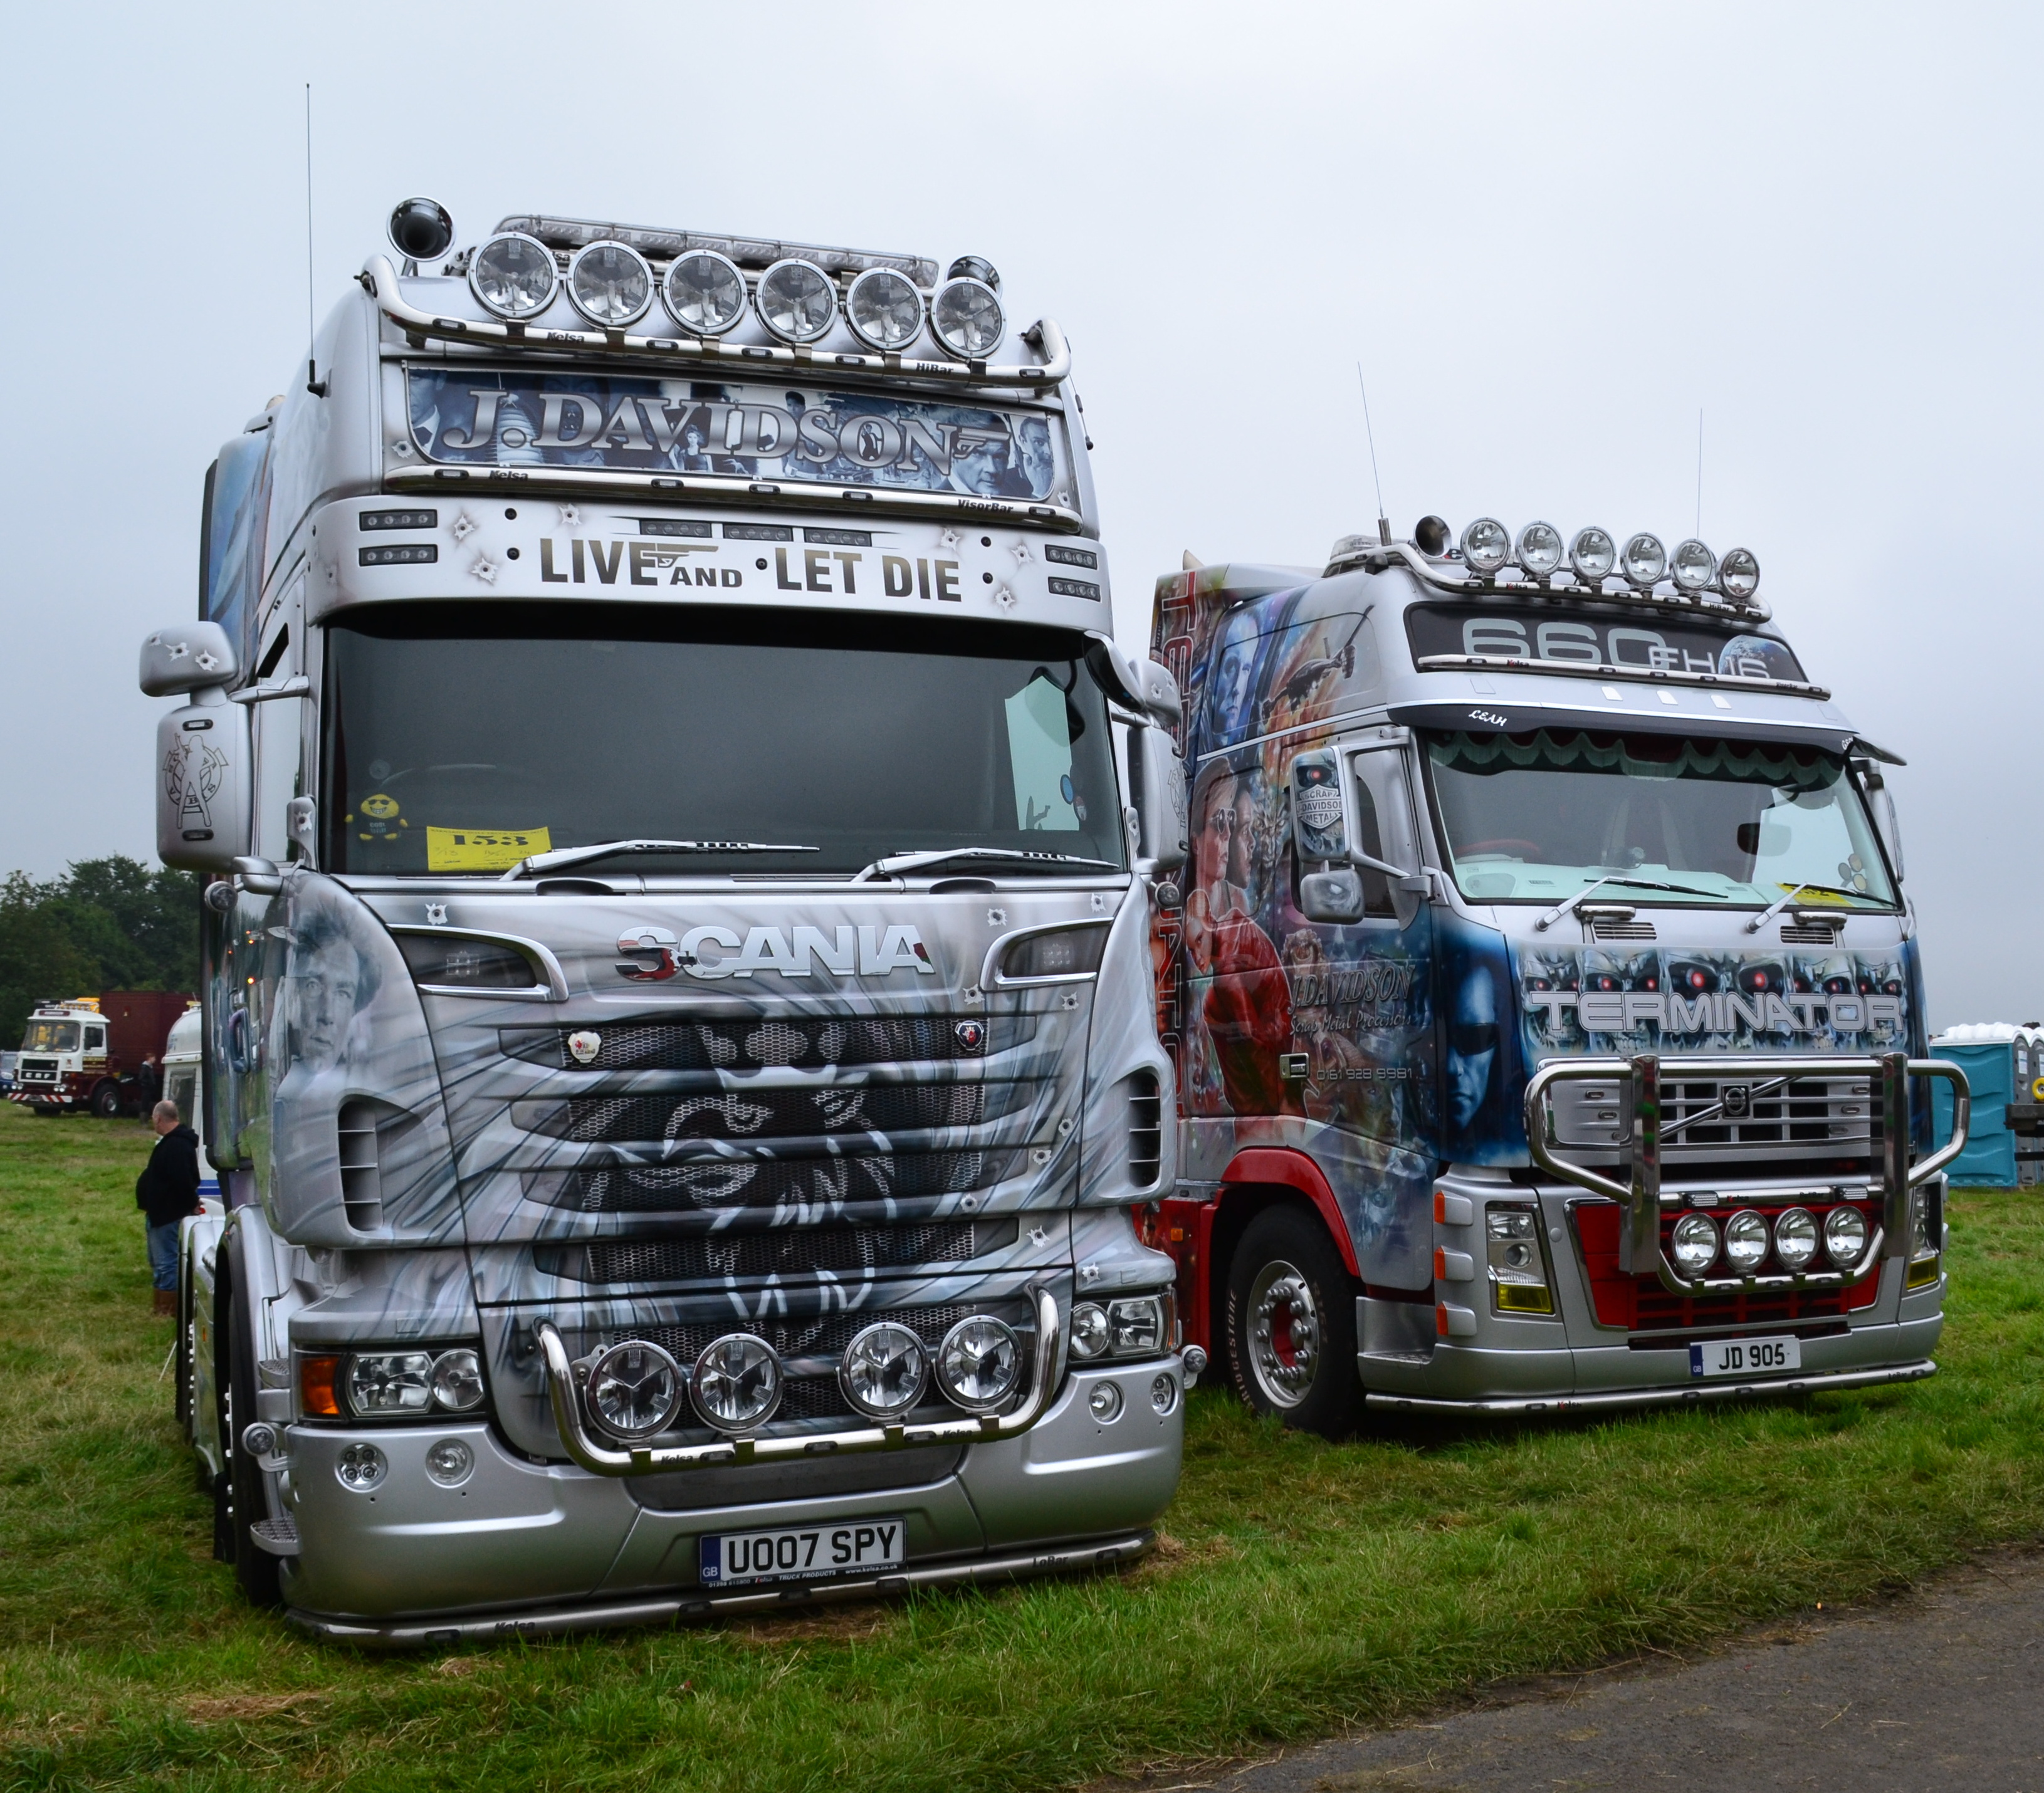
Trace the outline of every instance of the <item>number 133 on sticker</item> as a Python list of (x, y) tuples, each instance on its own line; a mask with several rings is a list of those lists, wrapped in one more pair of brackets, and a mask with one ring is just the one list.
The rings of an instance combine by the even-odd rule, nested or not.
[(506, 870), (527, 857), (551, 850), (550, 832), (547, 828), (519, 830), (483, 830), (428, 827), (428, 870), (437, 872)]

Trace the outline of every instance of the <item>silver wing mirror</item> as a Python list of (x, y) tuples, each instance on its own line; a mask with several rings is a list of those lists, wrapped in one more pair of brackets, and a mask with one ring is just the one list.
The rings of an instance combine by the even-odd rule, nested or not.
[(165, 865), (182, 870), (227, 872), (248, 849), (252, 807), (251, 733), (247, 708), (221, 702), (209, 690), (213, 701), (175, 708), (159, 721), (156, 761), (157, 854)]
[(156, 631), (146, 638), (141, 647), (138, 678), (142, 693), (152, 697), (181, 695), (221, 687), (232, 682), (239, 671), (236, 653), (224, 628), (214, 622), (194, 622)]

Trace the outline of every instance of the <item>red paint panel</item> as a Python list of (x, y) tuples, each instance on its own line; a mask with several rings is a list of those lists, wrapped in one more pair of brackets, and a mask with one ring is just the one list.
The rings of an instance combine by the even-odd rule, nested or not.
[(1305, 1154), (1287, 1148), (1259, 1147), (1239, 1151), (1224, 1173), (1223, 1183), (1276, 1184), (1288, 1187), (1306, 1196), (1315, 1205), (1335, 1242), (1349, 1273), (1360, 1280), (1360, 1270), (1347, 1228), (1325, 1177), (1317, 1163)]

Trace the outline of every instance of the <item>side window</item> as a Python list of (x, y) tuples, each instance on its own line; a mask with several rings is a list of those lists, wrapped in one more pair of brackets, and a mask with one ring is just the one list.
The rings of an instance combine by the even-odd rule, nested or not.
[(85, 1031), (85, 1051), (88, 1054), (103, 1053), (106, 1050), (106, 1031), (102, 1026), (87, 1026)]
[(290, 839), (286, 826), (288, 803), (301, 792), (301, 736), (303, 699), (283, 697), (255, 706), (256, 751), (256, 809), (254, 829), (256, 854), (279, 862), (297, 856), (297, 844)]
[[(1368, 783), (1358, 776), (1357, 781), (1357, 847), (1374, 858), (1385, 859), (1377, 801)], [(1366, 917), (1393, 917), (1396, 914), (1389, 876), (1373, 867), (1358, 867), (1363, 886)]]

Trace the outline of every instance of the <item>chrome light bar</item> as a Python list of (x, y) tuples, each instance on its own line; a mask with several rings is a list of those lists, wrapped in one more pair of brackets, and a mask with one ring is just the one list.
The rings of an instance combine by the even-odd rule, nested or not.
[(551, 248), (574, 251), (600, 241), (615, 241), (628, 245), (649, 257), (670, 258), (699, 250), (725, 255), (743, 267), (762, 270), (782, 259), (800, 257), (835, 274), (856, 273), (879, 267), (900, 272), (923, 289), (936, 286), (938, 265), (928, 258), (711, 233), (626, 226), (604, 221), (553, 217), (543, 215), (518, 215), (500, 219), (492, 234), (514, 232), (528, 235)]
[[(1968, 1140), (1970, 1092), (1964, 1072), (1954, 1062), (1893, 1053), (1868, 1055), (1662, 1058), (1657, 1054), (1547, 1060), (1527, 1081), (1523, 1111), (1530, 1155), (1536, 1165), (1577, 1187), (1622, 1204), (1619, 1267), (1625, 1275), (1655, 1274), (1664, 1288), (1678, 1296), (1848, 1286), (1865, 1279), (1883, 1257), (1906, 1258), (1910, 1247), (1910, 1195), (1958, 1156)], [(1681, 1194), (1662, 1189), (1662, 1080), (1720, 1077), (1735, 1063), (1739, 1071), (1757, 1080), (1841, 1076), (1867, 1077), (1874, 1093), (1878, 1165), (1873, 1186), (1879, 1189), (1884, 1215), (1859, 1263), (1843, 1270), (1686, 1277), (1671, 1263), (1660, 1243), (1661, 1213), (1681, 1204)], [(1557, 1155), (1558, 1135), (1549, 1092), (1561, 1081), (1622, 1079), (1630, 1081), (1632, 1115), (1626, 1183)], [(1953, 1090), (1953, 1135), (1948, 1142), (1914, 1165), (1911, 1163), (1909, 1078), (1942, 1078)]]

